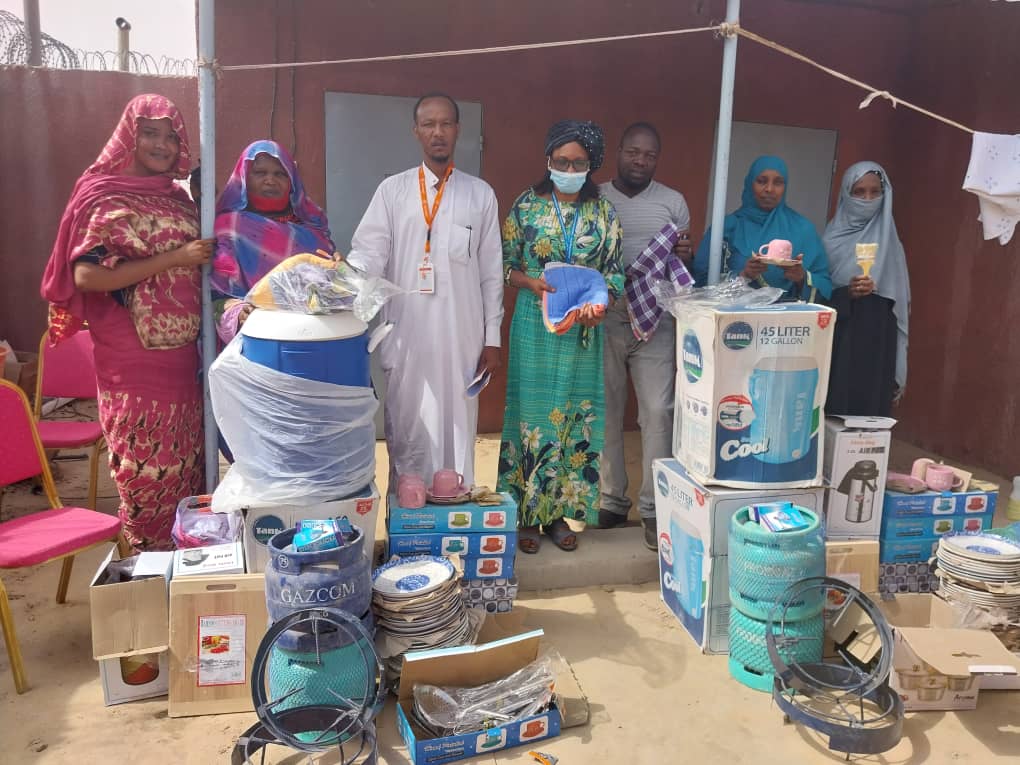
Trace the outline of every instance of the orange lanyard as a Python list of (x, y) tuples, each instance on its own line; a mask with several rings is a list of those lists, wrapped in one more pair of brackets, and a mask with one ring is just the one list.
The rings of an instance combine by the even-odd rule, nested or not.
[(447, 168), (445, 173), (438, 187), (436, 196), (430, 213), (427, 203), (427, 195), (425, 183), (425, 175), (423, 167), (419, 166), (419, 182), (421, 202), (423, 215), (427, 226), (427, 234), (425, 246), (425, 254), (430, 253), (430, 248), (432, 225), (440, 205), (447, 180), (448, 180), (454, 169), (452, 162)]

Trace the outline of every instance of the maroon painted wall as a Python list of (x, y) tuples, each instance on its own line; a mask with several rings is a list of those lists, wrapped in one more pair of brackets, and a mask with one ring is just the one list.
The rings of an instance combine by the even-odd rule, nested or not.
[[(240, 149), (269, 130), (275, 80), (274, 138), (295, 147), (311, 195), (325, 199), (324, 92), (338, 91), (410, 96), (437, 89), (483, 104), (483, 176), (494, 187), (504, 213), (517, 194), (543, 172), (543, 135), (551, 122), (566, 117), (594, 119), (605, 128), (614, 148), (625, 125), (640, 118), (658, 124), (665, 138), (658, 179), (687, 193), (695, 231), (703, 231), (720, 81), (721, 43), (708, 33), (680, 37), (632, 41), (604, 45), (416, 61), (305, 68), (290, 71), (225, 72), (219, 86), (217, 160), (219, 178), (227, 176)], [(268, 3), (259, 8), (241, 0), (217, 2), (217, 57), (224, 65), (295, 60), (310, 61), (602, 36), (709, 25), (723, 16), (723, 2), (642, 3), (527, 0), (482, 6), (472, 0), (453, 0), (440, 6), (409, 0), (382, 3), (305, 0), (294, 16), (285, 1), (277, 18)], [(735, 115), (736, 119), (840, 130), (839, 159), (843, 165), (864, 156), (887, 159), (896, 115), (884, 107), (858, 113), (859, 92), (775, 53), (742, 40), (739, 52)], [(856, 75), (894, 87), (905, 58), (901, 37), (910, 34), (910, 19), (904, 15), (776, 0), (758, 0), (748, 8), (743, 22), (750, 28), (829, 61), (852, 65)], [(505, 380), (501, 378), (482, 395), (480, 430), (501, 429)], [(598, 180), (610, 179), (615, 162), (612, 153)], [(835, 28), (854, 30), (832, 40), (822, 32)]]
[[(1020, 321), (1017, 280), (1020, 235), (1007, 247), (982, 242), (975, 198), (960, 190), (969, 155), (969, 136), (882, 101), (858, 111), (863, 92), (743, 39), (739, 44), (735, 119), (839, 130), (837, 179), (848, 164), (867, 157), (887, 166), (896, 190), (896, 217), (910, 265), (914, 293), (909, 391), (897, 412), (899, 437), (1006, 474), (1020, 473), (1020, 457), (1013, 445), (1018, 396), (1012, 373), (1020, 368), (1020, 338), (1009, 330)], [(218, 177), (222, 183), (242, 146), (268, 134), (295, 149), (311, 193), (325, 201), (324, 92), (341, 91), (411, 96), (436, 88), (483, 104), (484, 136), (483, 175), (495, 188), (503, 209), (542, 169), (541, 143), (547, 125), (567, 115), (598, 120), (614, 145), (628, 122), (645, 118), (659, 125), (665, 136), (658, 178), (686, 192), (696, 231), (703, 229), (720, 77), (721, 44), (706, 33), (677, 38), (485, 56), (260, 72), (224, 72), (218, 86)], [(971, 0), (948, 4), (885, 0), (884, 9), (790, 0), (744, 2), (743, 25), (854, 76), (986, 131), (1016, 133), (1020, 124), (1013, 74), (1020, 71), (1020, 15), (1010, 4)], [(707, 25), (723, 17), (723, 0), (651, 3), (524, 0), (483, 6), (469, 0), (430, 4), (414, 0), (274, 3), (221, 0), (217, 4), (217, 58), (224, 64), (343, 58), (594, 36)], [(129, 97), (150, 90), (165, 93), (180, 105), (197, 144), (197, 96), (194, 80), (12, 68), (0, 70), (0, 145), (6, 146), (0, 192), (6, 200), (0, 230), (0, 333), (20, 347), (33, 347), (46, 322), (38, 284), (64, 203), (76, 176), (94, 159)], [(503, 380), (483, 393), (481, 429), (501, 428)], [(612, 157), (599, 179), (611, 176)]]
[(39, 295), (40, 280), (54, 242), (56, 228), (75, 182), (85, 168), (94, 161), (111, 134), (128, 100), (139, 93), (156, 92), (171, 98), (183, 112), (195, 154), (198, 150), (197, 84), (195, 78), (146, 77), (114, 72), (89, 72), (12, 67), (0, 69), (0, 144), (3, 148), (3, 170), (0, 174), (0, 199), (4, 199), (0, 221), (0, 338), (6, 338), (16, 349), (35, 350), (46, 327), (46, 305)]
[[(1020, 450), (1016, 447), (1020, 354), (1020, 229), (1007, 246), (983, 241), (976, 197), (960, 189), (970, 156), (971, 136), (902, 109), (898, 112), (895, 156), (890, 168), (896, 192), (896, 219), (909, 259), (913, 295), (907, 395), (899, 409), (898, 435), (919, 445), (1009, 476), (1020, 473)], [(935, 10), (919, 18), (903, 96), (984, 133), (1020, 133), (1020, 8), (1004, 3), (973, 2)]]

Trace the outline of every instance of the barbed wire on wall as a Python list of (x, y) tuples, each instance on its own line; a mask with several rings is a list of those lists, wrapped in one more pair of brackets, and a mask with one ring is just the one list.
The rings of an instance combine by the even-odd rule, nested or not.
[[(115, 51), (89, 51), (73, 48), (49, 35), (41, 33), (41, 52), (42, 66), (50, 68), (98, 71), (115, 71), (120, 69), (120, 55)], [(24, 22), (9, 11), (0, 10), (0, 66), (28, 66), (29, 43)], [(197, 72), (196, 62), (191, 59), (178, 59), (166, 56), (157, 57), (135, 51), (127, 51), (127, 71), (135, 74), (182, 77), (195, 77)]]

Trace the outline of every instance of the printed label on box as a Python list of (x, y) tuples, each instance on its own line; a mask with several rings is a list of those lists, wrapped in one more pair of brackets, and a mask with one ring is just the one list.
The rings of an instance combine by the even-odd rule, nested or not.
[(225, 616), (200, 616), (198, 635), (198, 686), (237, 685), (247, 682), (245, 661), (246, 615), (240, 614)]

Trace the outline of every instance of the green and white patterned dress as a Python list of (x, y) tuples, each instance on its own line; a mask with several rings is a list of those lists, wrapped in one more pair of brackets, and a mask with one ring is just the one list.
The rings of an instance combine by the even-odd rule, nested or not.
[[(543, 321), (541, 301), (530, 290), (518, 291), (510, 333), (508, 384), (499, 462), (498, 490), (509, 492), (519, 502), (520, 527), (547, 526), (562, 516), (595, 522), (599, 503), (600, 455), (604, 440), (603, 339), (601, 326), (589, 330), (577, 324), (562, 336), (548, 332)], [(540, 197), (530, 188), (516, 200), (503, 226), (503, 252), (505, 273), (515, 269), (535, 278), (541, 277), (547, 262), (564, 262), (564, 235), (551, 200)], [(602, 198), (574, 204), (560, 203), (567, 232), (573, 228), (573, 216), (581, 215), (576, 228), (573, 263), (601, 271), (614, 300), (622, 295), (624, 280), (621, 252), (622, 232), (612, 203)]]

